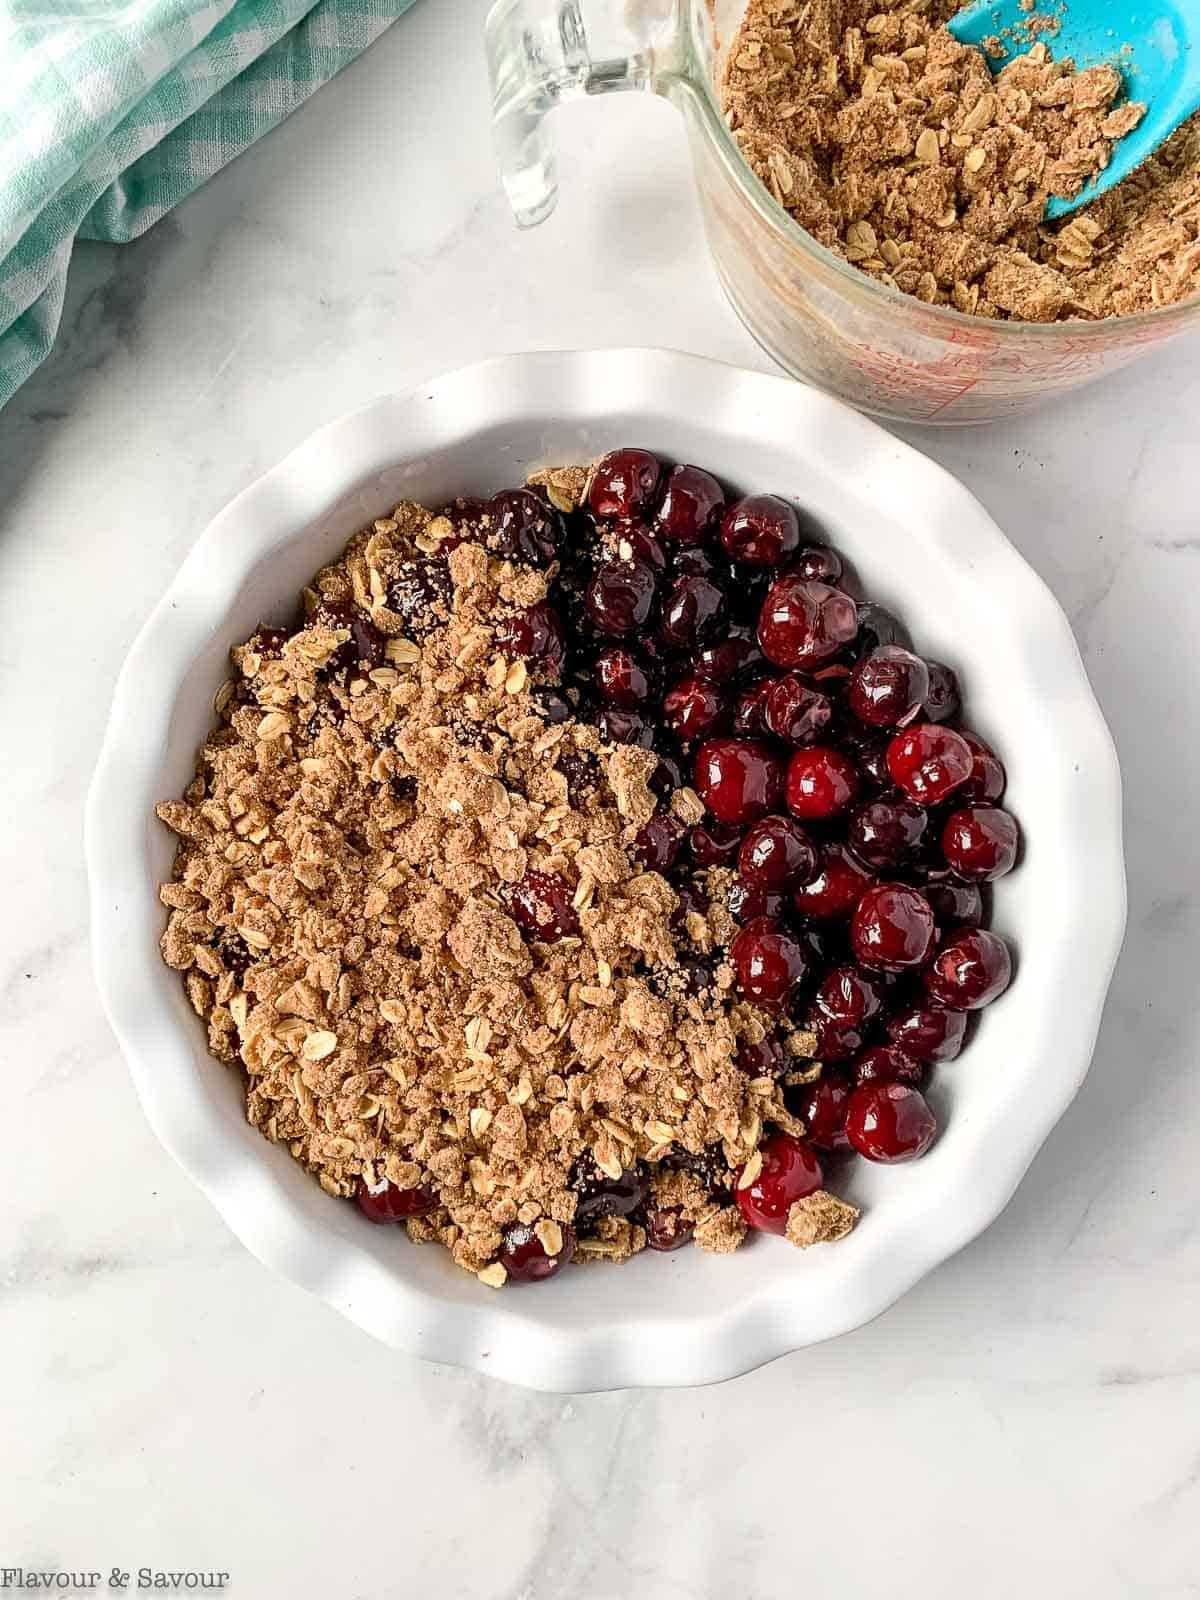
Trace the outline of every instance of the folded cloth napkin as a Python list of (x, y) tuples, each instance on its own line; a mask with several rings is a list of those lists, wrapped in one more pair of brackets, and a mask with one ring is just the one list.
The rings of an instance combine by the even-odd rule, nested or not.
[(414, 0), (67, 0), (0, 0), (0, 407), (43, 360), (53, 342), (61, 312), (68, 263), (76, 238), (123, 242), (133, 239), (266, 132), (372, 43)]

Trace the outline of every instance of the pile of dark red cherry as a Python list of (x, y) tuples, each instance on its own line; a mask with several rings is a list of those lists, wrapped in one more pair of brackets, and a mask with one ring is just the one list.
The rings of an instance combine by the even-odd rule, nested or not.
[[(1010, 953), (1003, 940), (985, 928), (982, 886), (1012, 869), (1018, 852), (1018, 824), (1000, 807), (1005, 769), (984, 741), (956, 727), (960, 695), (951, 669), (913, 653), (897, 619), (878, 605), (856, 601), (842, 586), (842, 559), (807, 531), (793, 506), (770, 493), (729, 500), (713, 475), (691, 464), (668, 468), (645, 449), (625, 448), (606, 455), (593, 471), (585, 507), (564, 517), (533, 490), (507, 491), (488, 503), (460, 501), (446, 511), (460, 537), (476, 537), (484, 512), (490, 548), (519, 560), (560, 567), (548, 599), (500, 626), (501, 648), (526, 661), (546, 716), (592, 721), (606, 738), (655, 750), (662, 807), (637, 839), (638, 861), (670, 879), (681, 899), (677, 922), (708, 905), (708, 869), (735, 868), (727, 906), (741, 928), (727, 952), (743, 994), (785, 1024), (815, 1032), (821, 1077), (786, 1090), (789, 1103), (808, 1128), (805, 1141), (777, 1131), (764, 1141), (762, 1172), (735, 1196), (748, 1224), (782, 1233), (790, 1205), (822, 1185), (820, 1153), (851, 1149), (873, 1161), (894, 1162), (922, 1155), (937, 1129), (921, 1085), (930, 1066), (957, 1057), (972, 1013), (997, 997), (1010, 981)], [(513, 897), (512, 912), (530, 937), (551, 941), (572, 930), (569, 894), (532, 873)], [(579, 1174), (579, 1222), (592, 1215), (629, 1214), (642, 1200), (636, 1172), (614, 1183), (591, 1171)], [(738, 1063), (753, 1077), (796, 1066), (775, 1037), (743, 1051)], [(688, 829), (667, 808), (672, 789), (691, 783), (710, 816)], [(682, 956), (696, 992), (712, 981), (711, 960)], [(678, 1163), (729, 1183), (718, 1153)], [(650, 1245), (673, 1249), (678, 1229), (649, 1229)]]

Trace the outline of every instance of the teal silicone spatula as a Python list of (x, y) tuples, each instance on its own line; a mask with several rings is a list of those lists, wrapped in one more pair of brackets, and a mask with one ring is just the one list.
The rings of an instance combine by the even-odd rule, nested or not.
[[(1048, 220), (1059, 218), (1094, 200), (1124, 178), (1157, 149), (1190, 115), (1200, 110), (1200, 3), (1196, 0), (1065, 0), (1065, 4), (1045, 7), (1059, 26), (1047, 41), (1055, 58), (1072, 57), (1078, 70), (1106, 62), (1121, 71), (1129, 98), (1148, 107), (1138, 126), (1115, 142), (1108, 166), (1070, 200), (1051, 196), (1044, 211)], [(947, 28), (960, 42), (980, 48), (993, 35), (1020, 40), (1029, 37), (1030, 14), (1015, 0), (979, 0), (953, 16)], [(1005, 63), (985, 57), (997, 71)], [(1019, 53), (1021, 45), (1010, 45), (1010, 53)]]

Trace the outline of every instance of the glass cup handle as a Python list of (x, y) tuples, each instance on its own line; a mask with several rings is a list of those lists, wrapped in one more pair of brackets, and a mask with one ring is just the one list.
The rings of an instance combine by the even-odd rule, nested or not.
[(486, 22), (485, 41), (491, 88), (493, 138), (503, 183), (518, 226), (534, 227), (552, 213), (558, 197), (556, 145), (544, 119), (562, 102), (579, 97), (634, 89), (660, 91), (665, 78), (678, 71), (681, 50), (677, 0), (496, 0)]

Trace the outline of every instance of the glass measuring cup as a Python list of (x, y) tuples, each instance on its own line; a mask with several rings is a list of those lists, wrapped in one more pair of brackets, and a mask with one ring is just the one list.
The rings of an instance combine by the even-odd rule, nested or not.
[(746, 8), (743, 0), (502, 0), (497, 0), (487, 21), (487, 49), (493, 96), (493, 128), (502, 178), (519, 226), (534, 226), (551, 213), (558, 194), (550, 111), (576, 97), (639, 89), (663, 94), (679, 108), (687, 128), (708, 242), (722, 286), (749, 331), (783, 368), (871, 413), (898, 420), (943, 424), (980, 422), (1012, 415), (1127, 364), (1159, 341), (1200, 325), (1200, 294), (1174, 306), (1102, 321), (1041, 324), (993, 321), (926, 304), (870, 278), (816, 242), (788, 216), (754, 175), (725, 125), (715, 93), (723, 58)]

